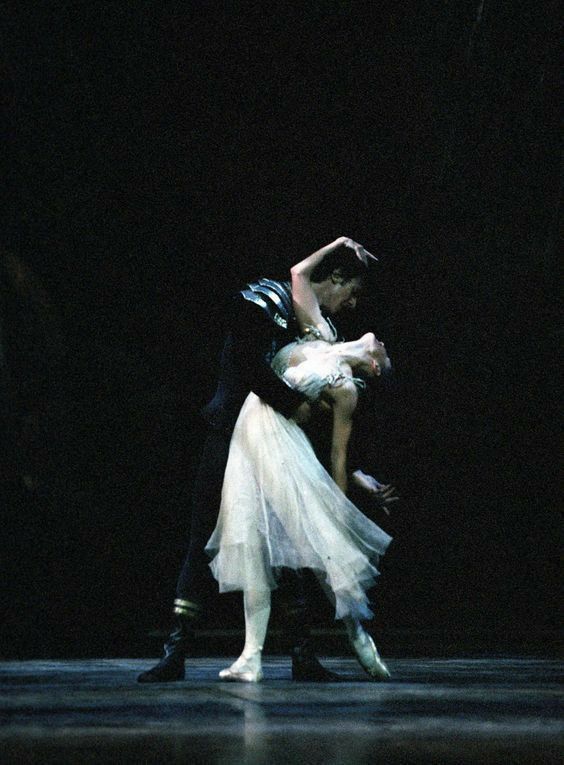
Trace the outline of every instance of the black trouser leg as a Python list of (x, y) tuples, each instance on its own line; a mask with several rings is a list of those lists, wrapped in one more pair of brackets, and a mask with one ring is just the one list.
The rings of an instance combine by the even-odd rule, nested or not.
[(184, 679), (184, 662), (193, 645), (193, 622), (202, 612), (202, 605), (211, 590), (213, 579), (209, 565), (209, 558), (203, 550), (215, 527), (220, 505), (223, 480), (229, 450), (230, 436), (220, 431), (210, 430), (205, 440), (192, 492), (192, 509), (189, 546), (177, 583), (176, 598), (174, 604), (175, 624), (164, 646), (164, 655), (157, 665), (138, 676), (138, 682), (167, 682)]
[(190, 604), (189, 609), (195, 617), (209, 594), (213, 579), (209, 565), (210, 560), (204, 549), (215, 527), (220, 507), (222, 487), (228, 456), (231, 436), (216, 430), (210, 430), (205, 441), (192, 492), (192, 507), (189, 546), (176, 586), (176, 601), (186, 601)]

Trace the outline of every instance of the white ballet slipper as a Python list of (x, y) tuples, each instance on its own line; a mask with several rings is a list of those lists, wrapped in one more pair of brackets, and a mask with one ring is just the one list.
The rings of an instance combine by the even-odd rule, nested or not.
[(261, 682), (263, 675), (261, 665), (261, 658), (260, 653), (247, 657), (241, 656), (237, 661), (228, 668), (224, 669), (219, 672), (219, 678), (226, 681), (239, 682), (248, 682), (252, 683)]

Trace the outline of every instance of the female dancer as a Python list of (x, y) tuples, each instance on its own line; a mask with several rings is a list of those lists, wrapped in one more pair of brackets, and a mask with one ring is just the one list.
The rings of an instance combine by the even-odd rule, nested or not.
[[(261, 655), (270, 613), (271, 590), (276, 587), (276, 573), (280, 568), (312, 569), (335, 607), (335, 617), (344, 621), (350, 642), (362, 667), (375, 680), (390, 676), (361, 620), (371, 617), (366, 591), (375, 583), (377, 558), (384, 553), (392, 538), (359, 511), (346, 497), (347, 484), (346, 457), (358, 395), (357, 387), (364, 384), (355, 374), (372, 378), (391, 365), (384, 347), (370, 332), (354, 342), (337, 343), (334, 330), (323, 317), (309, 278), (312, 272), (328, 251), (324, 248), (291, 269), (293, 306), (303, 337), (279, 350), (271, 366), (287, 384), (305, 393), (311, 401), (323, 398), (333, 409), (331, 477), (317, 459), (303, 430), (292, 420), (287, 419), (250, 392), (240, 412), (231, 441), (218, 522), (206, 548), (213, 558), (210, 566), (222, 592), (243, 590), (246, 634), (243, 652), (235, 664), (219, 673), (222, 679), (256, 682), (262, 678)], [(339, 243), (347, 245), (366, 263), (369, 256), (361, 246), (344, 237)]]

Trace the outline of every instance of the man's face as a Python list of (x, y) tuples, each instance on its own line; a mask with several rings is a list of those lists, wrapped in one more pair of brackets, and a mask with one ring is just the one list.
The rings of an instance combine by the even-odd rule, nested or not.
[(358, 299), (363, 289), (362, 279), (357, 276), (349, 280), (331, 281), (323, 300), (323, 307), (329, 314), (334, 315), (345, 309), (355, 309)]

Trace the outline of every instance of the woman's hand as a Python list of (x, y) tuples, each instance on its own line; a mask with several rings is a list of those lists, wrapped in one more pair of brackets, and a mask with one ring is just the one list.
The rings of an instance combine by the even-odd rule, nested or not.
[(373, 497), (377, 505), (388, 515), (390, 515), (390, 506), (395, 502), (399, 501), (399, 497), (395, 493), (395, 488), (391, 485), (384, 485), (377, 481), (374, 477), (367, 474), (360, 470), (355, 470), (351, 477), (352, 483), (365, 491)]
[(376, 261), (379, 259), (373, 255), (366, 250), (362, 245), (349, 238), (345, 237), (341, 237), (341, 243), (345, 246), (353, 250), (360, 261), (368, 268), (369, 261), (372, 260)]

